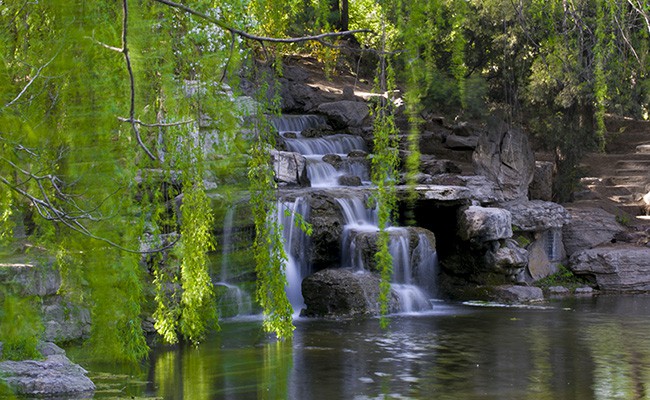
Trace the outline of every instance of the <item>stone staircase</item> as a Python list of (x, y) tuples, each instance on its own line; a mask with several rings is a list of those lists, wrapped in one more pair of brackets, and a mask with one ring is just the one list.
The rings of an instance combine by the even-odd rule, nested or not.
[[(587, 155), (581, 167), (588, 174), (581, 180), (586, 190), (580, 198), (606, 201), (621, 211), (621, 215), (625, 215), (631, 219), (642, 220), (650, 220), (650, 204), (646, 204), (650, 199), (650, 143), (650, 122), (642, 121), (619, 120), (611, 125), (607, 154), (596, 153)], [(616, 133), (611, 133), (613, 128), (618, 128)]]

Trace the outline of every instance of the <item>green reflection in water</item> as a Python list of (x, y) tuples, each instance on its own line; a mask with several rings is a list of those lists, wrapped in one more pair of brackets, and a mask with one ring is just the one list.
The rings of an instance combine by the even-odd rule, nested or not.
[(649, 357), (650, 351), (646, 334), (640, 331), (634, 322), (627, 323), (623, 322), (611, 322), (591, 325), (585, 329), (585, 336), (595, 364), (593, 390), (595, 399), (650, 399), (649, 387), (650, 383)]

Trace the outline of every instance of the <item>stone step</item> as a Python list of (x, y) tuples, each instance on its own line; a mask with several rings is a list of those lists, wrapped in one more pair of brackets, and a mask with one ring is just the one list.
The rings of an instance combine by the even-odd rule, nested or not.
[(603, 177), (602, 183), (607, 186), (628, 186), (632, 185), (644, 187), (649, 183), (648, 177), (644, 176), (609, 176)]
[(649, 180), (650, 180), (650, 169), (617, 169), (614, 173), (618, 176), (633, 176), (644, 177)]
[(650, 156), (650, 144), (642, 144), (644, 145), (640, 145), (636, 146), (636, 150), (637, 154), (649, 154)]
[(646, 171), (650, 171), (650, 154), (648, 159), (642, 160), (644, 159), (630, 160), (621, 160), (615, 163), (617, 169), (637, 170)]

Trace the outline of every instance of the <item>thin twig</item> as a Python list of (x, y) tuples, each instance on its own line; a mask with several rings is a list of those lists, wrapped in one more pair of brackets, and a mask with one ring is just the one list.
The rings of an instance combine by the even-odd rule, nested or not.
[(42, 70), (46, 67), (55, 59), (58, 54), (58, 51), (50, 60), (39, 68), (33, 78), (28, 82), (17, 96), (11, 101), (4, 106), (8, 107), (12, 105), (17, 101), (20, 99), (20, 98), (27, 90), (40, 74)]

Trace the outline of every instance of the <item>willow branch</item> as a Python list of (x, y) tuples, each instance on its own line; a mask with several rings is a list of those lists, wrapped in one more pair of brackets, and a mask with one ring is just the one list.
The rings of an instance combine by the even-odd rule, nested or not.
[(145, 123), (139, 120), (135, 119), (119, 117), (118, 118), (119, 121), (133, 123), (146, 127), (170, 127), (191, 124), (197, 121), (193, 120), (182, 121), (171, 123), (154, 123), (156, 124)]
[(309, 41), (320, 41), (326, 38), (346, 36), (357, 33), (372, 33), (372, 31), (367, 29), (350, 30), (341, 32), (330, 32), (317, 35), (304, 36), (293, 38), (277, 38), (254, 35), (230, 26), (219, 20), (206, 14), (200, 12), (182, 4), (167, 0), (152, 0), (159, 3), (160, 3), (179, 9), (213, 23), (219, 27), (232, 33), (244, 38), (260, 42), (279, 43), (299, 43)]

